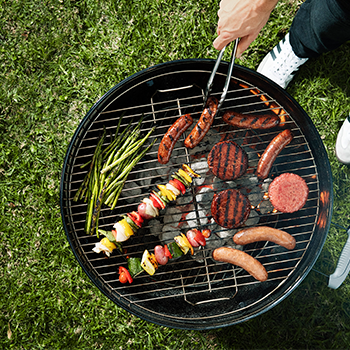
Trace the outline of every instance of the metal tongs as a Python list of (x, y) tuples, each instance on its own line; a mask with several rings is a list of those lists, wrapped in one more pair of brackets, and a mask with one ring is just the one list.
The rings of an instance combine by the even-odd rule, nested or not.
[[(235, 41), (235, 45), (233, 50), (232, 53), (231, 58), (228, 69), (225, 83), (223, 91), (218, 104), (217, 113), (225, 100), (229, 85), (233, 69), (234, 63), (235, 63), (236, 53), (239, 41), (239, 37)], [(204, 95), (203, 109), (205, 108), (208, 98), (212, 89), (214, 78), (218, 68), (220, 64), (225, 50), (227, 46), (225, 46), (220, 52), (216, 61), (213, 69), (210, 76), (205, 90)]]

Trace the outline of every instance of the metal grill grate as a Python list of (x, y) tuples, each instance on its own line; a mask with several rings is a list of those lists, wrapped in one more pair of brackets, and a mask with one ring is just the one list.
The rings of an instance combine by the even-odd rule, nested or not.
[[(155, 303), (162, 299), (166, 300), (183, 301), (195, 308), (202, 304), (225, 300), (238, 300), (228, 313), (238, 313), (272, 296), (294, 273), (307, 252), (319, 219), (321, 190), (319, 184), (319, 176), (313, 153), (307, 138), (293, 117), (293, 111), (289, 111), (262, 89), (240, 78), (233, 79), (220, 115), (229, 108), (242, 113), (268, 114), (278, 114), (282, 121), (279, 127), (266, 131), (240, 130), (228, 126), (219, 116), (201, 144), (192, 150), (186, 149), (183, 142), (191, 128), (178, 140), (169, 164), (161, 165), (157, 162), (157, 151), (160, 140), (171, 124), (181, 115), (189, 112), (196, 121), (202, 112), (203, 92), (199, 85), (182, 82), (175, 71), (169, 74), (170, 86), (155, 91), (144, 99), (123, 102), (123, 94), (109, 100), (102, 109), (86, 117), (85, 123), (88, 127), (80, 127), (68, 153), (66, 171), (63, 175), (62, 210), (72, 248), (87, 273), (104, 292), (123, 306), (135, 312), (132, 305), (136, 305), (147, 312), (153, 312)], [(132, 119), (136, 122), (143, 114), (144, 118), (143, 132), (147, 132), (155, 123), (157, 127), (150, 139), (157, 137), (157, 141), (151, 150), (129, 175), (116, 209), (112, 212), (107, 208), (102, 209), (99, 227), (108, 231), (121, 215), (136, 209), (139, 202), (150, 193), (156, 184), (168, 182), (171, 173), (186, 162), (203, 177), (195, 181), (195, 185), (174, 203), (170, 203), (158, 218), (150, 221), (134, 236), (123, 244), (128, 256), (142, 256), (144, 249), (153, 250), (155, 245), (169, 243), (178, 232), (185, 232), (192, 227), (212, 229), (212, 234), (205, 248), (197, 249), (194, 256), (186, 256), (160, 267), (152, 278), (144, 273), (136, 277), (133, 284), (127, 286), (119, 284), (117, 272), (119, 264), (126, 266), (125, 256), (115, 252), (108, 259), (91, 251), (98, 238), (84, 234), (86, 203), (71, 201), (86, 172), (80, 166), (91, 158), (99, 135), (104, 127), (112, 133), (122, 113), (124, 126)], [(237, 188), (247, 195), (253, 207), (246, 226), (267, 225), (285, 230), (294, 236), (297, 242), (296, 248), (290, 251), (268, 242), (252, 244), (244, 247), (245, 251), (258, 259), (267, 269), (269, 276), (266, 289), (256, 297), (237, 297), (240, 292), (261, 288), (262, 283), (257, 281), (241, 268), (227, 264), (215, 262), (210, 256), (214, 248), (222, 246), (234, 246), (232, 236), (237, 230), (223, 229), (211, 219), (210, 206), (213, 194), (226, 188)], [(284, 172), (293, 172), (304, 178), (310, 191), (306, 205), (298, 213), (284, 214), (274, 211), (269, 201), (263, 199), (271, 179)], [(247, 173), (233, 182), (217, 180), (210, 172), (206, 163), (206, 158), (211, 148), (217, 141), (232, 139), (243, 147), (248, 155), (249, 163)], [(259, 157), (272, 138), (284, 128), (290, 128), (294, 135), (293, 141), (282, 152), (275, 162), (269, 179), (260, 184), (254, 174)], [(204, 82), (210, 70), (179, 71), (181, 76), (202, 73)], [(141, 82), (150, 87), (159, 79), (164, 79), (163, 74)], [(214, 305), (205, 317), (217, 317)], [(182, 318), (171, 307), (171, 314), (165, 317)], [(161, 307), (156, 313), (165, 313)], [(224, 74), (216, 73), (223, 80)], [(203, 317), (193, 314), (192, 318)], [(225, 314), (219, 309), (219, 316)], [(214, 91), (212, 95), (221, 95)]]

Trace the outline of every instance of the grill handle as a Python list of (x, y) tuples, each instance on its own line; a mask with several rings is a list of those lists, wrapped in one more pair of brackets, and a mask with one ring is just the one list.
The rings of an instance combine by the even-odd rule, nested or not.
[(329, 276), (329, 279), (328, 286), (333, 289), (337, 289), (343, 282), (347, 276), (350, 270), (350, 226), (347, 230), (348, 236), (348, 238), (343, 248), (338, 261), (337, 266), (333, 274)]

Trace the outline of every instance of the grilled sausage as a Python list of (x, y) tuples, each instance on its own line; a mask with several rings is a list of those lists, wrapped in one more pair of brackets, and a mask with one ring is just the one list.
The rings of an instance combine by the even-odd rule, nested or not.
[(266, 226), (261, 226), (259, 227), (253, 227), (244, 229), (236, 233), (233, 238), (234, 243), (240, 245), (244, 245), (255, 242), (262, 241), (269, 241), (277, 244), (286, 248), (290, 250), (295, 248), (296, 242), (295, 238), (286, 232), (282, 230), (277, 229)]
[(267, 272), (265, 268), (259, 261), (243, 251), (227, 247), (221, 247), (214, 250), (212, 256), (214, 260), (228, 263), (242, 267), (245, 270), (252, 276), (256, 279), (263, 282), (267, 280), (268, 276)]
[(228, 124), (240, 128), (256, 129), (260, 130), (269, 129), (278, 126), (280, 122), (280, 118), (275, 115), (267, 116), (269, 115), (261, 115), (243, 114), (230, 110), (225, 112), (222, 118)]
[(192, 125), (193, 120), (190, 114), (186, 114), (177, 119), (173, 124), (168, 130), (160, 143), (158, 150), (158, 161), (162, 164), (166, 164), (169, 160), (175, 144), (178, 140), (182, 133), (188, 129), (188, 127)]
[(241, 176), (246, 172), (248, 164), (248, 157), (245, 151), (237, 144), (233, 141), (229, 140), (220, 142), (214, 145), (208, 156), (207, 160), (209, 168), (213, 174), (223, 180), (233, 180)]
[(293, 138), (293, 134), (289, 129), (285, 129), (285, 130), (281, 132), (271, 141), (267, 147), (259, 160), (256, 174), (258, 178), (262, 180), (267, 178), (274, 162), (277, 157), (284, 148), (287, 145), (291, 142)]
[(199, 120), (191, 132), (186, 139), (184, 143), (187, 148), (193, 148), (199, 144), (206, 134), (210, 128), (213, 123), (215, 115), (217, 111), (218, 104), (218, 100), (214, 97), (209, 97), (205, 108), (203, 111)]
[(220, 192), (215, 196), (212, 202), (211, 207), (211, 212), (214, 219), (217, 224), (223, 227), (228, 228), (233, 228), (237, 227), (241, 225), (248, 219), (251, 209), (251, 205), (247, 197), (237, 190), (233, 189), (229, 189)]

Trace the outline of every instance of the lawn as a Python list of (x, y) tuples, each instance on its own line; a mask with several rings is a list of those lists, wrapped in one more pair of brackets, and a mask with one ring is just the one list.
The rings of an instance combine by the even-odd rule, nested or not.
[[(237, 325), (209, 331), (184, 331), (151, 324), (134, 316), (118, 307), (102, 294), (85, 274), (76, 260), (67, 241), (60, 216), (59, 189), (62, 166), (69, 142), (80, 121), (99, 98), (120, 81), (145, 68), (167, 61), (188, 58), (217, 58), (217, 52), (211, 44), (216, 36), (218, 1), (205, 0), (122, 0), (118, 1), (62, 0), (24, 1), (14, 0), (0, 2), (0, 228), (0, 306), (0, 348), (7, 349), (263, 349), (344, 349), (350, 347), (350, 277), (336, 290), (328, 289), (326, 276), (332, 273), (347, 235), (344, 229), (350, 225), (350, 170), (335, 159), (334, 148), (337, 132), (350, 110), (350, 42), (332, 52), (307, 62), (287, 90), (311, 117), (325, 145), (332, 168), (334, 192), (333, 221), (324, 247), (314, 269), (288, 298), (263, 315)], [(281, 0), (259, 37), (243, 55), (238, 64), (255, 70), (263, 57), (287, 32), (300, 1)], [(229, 51), (223, 59), (229, 60)]]

